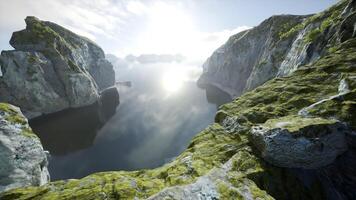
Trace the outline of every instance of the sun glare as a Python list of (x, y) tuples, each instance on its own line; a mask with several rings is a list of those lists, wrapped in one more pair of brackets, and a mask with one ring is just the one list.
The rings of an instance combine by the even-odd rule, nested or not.
[(181, 89), (184, 83), (187, 79), (187, 75), (182, 71), (176, 70), (171, 70), (164, 73), (164, 74), (162, 78), (162, 85), (165, 90), (170, 93), (175, 93)]

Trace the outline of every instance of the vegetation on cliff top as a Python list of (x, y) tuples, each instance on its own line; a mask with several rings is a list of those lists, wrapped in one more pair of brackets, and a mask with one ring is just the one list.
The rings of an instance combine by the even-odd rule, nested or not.
[[(183, 185), (192, 183), (215, 168), (219, 168), (229, 160), (233, 163), (227, 177), (229, 184), (224, 183), (218, 184), (218, 189), (222, 199), (242, 198), (240, 191), (231, 187), (239, 188), (246, 187), (252, 192), (253, 198), (270, 198), (269, 195), (279, 199), (324, 199), (320, 183), (312, 183), (309, 188), (303, 187), (298, 179), (285, 169), (271, 166), (255, 155), (254, 147), (250, 145), (249, 128), (257, 124), (264, 123), (268, 120), (297, 115), (300, 110), (312, 104), (337, 94), (340, 81), (346, 78), (349, 83), (350, 91), (343, 98), (326, 101), (310, 110), (312, 117), (331, 118), (342, 121), (355, 129), (356, 125), (356, 97), (355, 81), (356, 73), (356, 39), (350, 39), (345, 42), (334, 47), (333, 53), (323, 57), (316, 62), (300, 68), (288, 77), (276, 78), (253, 90), (246, 93), (232, 102), (221, 106), (216, 116), (216, 122), (194, 137), (187, 149), (173, 161), (161, 167), (150, 170), (108, 172), (96, 173), (79, 180), (56, 181), (40, 187), (29, 187), (12, 190), (1, 194), (0, 198), (8, 199), (122, 199), (148, 198), (165, 188), (178, 185)], [(224, 121), (232, 117), (239, 128), (232, 132), (228, 131)], [(346, 0), (328, 10), (328, 16), (333, 16), (332, 11), (339, 6), (344, 6)], [(305, 27), (307, 22), (319, 19), (318, 15), (307, 20), (302, 26)], [(330, 20), (322, 22), (322, 29), (327, 28)], [(284, 33), (280, 37), (286, 37), (292, 33)]]

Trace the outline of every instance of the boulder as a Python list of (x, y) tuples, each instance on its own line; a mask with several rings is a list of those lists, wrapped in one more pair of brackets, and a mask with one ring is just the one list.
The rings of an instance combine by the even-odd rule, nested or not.
[(258, 150), (266, 161), (276, 166), (282, 167), (312, 169), (328, 165), (333, 162), (336, 158), (338, 156), (345, 152), (348, 148), (346, 137), (350, 131), (347, 127), (338, 121), (320, 118), (305, 118), (298, 116), (289, 116), (270, 120), (269, 120), (262, 125), (252, 127), (251, 131), (253, 144)]
[(49, 175), (47, 167), (48, 163), (47, 158), (47, 154), (43, 149), (40, 140), (32, 131), (28, 124), (27, 120), (21, 112), (19, 108), (5, 103), (0, 103), (0, 192), (15, 188), (27, 186), (39, 186), (49, 182)]

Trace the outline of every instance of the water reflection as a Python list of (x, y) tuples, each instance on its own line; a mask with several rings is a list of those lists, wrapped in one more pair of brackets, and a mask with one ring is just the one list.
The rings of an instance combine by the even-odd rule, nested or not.
[[(55, 119), (40, 123), (44, 128), (40, 137), (45, 146), (52, 154), (49, 167), (52, 180), (72, 178), (80, 178), (94, 172), (116, 170), (131, 170), (156, 167), (172, 159), (185, 149), (192, 137), (212, 122), (216, 111), (216, 105), (221, 101), (211, 97), (216, 94), (197, 88), (195, 80), (199, 74), (200, 67), (179, 65), (136, 64), (128, 68), (118, 69), (118, 80), (123, 81), (127, 80), (133, 82), (131, 87), (119, 86), (120, 104), (115, 114), (99, 131), (97, 127), (91, 127), (92, 131), (79, 131), (75, 137), (67, 134), (65, 128), (71, 127), (65, 119), (75, 122), (83, 126), (91, 126), (92, 122), (80, 115), (77, 119), (63, 118)], [(184, 81), (180, 82), (180, 88), (174, 91), (167, 90), (162, 82), (167, 73), (171, 73), (172, 69), (179, 67), (184, 71)], [(61, 125), (65, 129), (58, 129)], [(211, 104), (207, 99), (213, 100)]]
[(205, 85), (204, 88), (206, 91), (206, 97), (208, 102), (215, 104), (217, 108), (221, 105), (232, 101), (232, 100), (231, 96), (227, 93), (221, 90), (215, 86), (213, 85)]
[(98, 113), (98, 105), (96, 102), (94, 105), (86, 106), (81, 108), (71, 109), (65, 110), (57, 113), (51, 114), (41, 117), (35, 118), (29, 122), (34, 132), (40, 137), (43, 147), (51, 152), (52, 155), (65, 155), (71, 152), (77, 151), (81, 149), (84, 149), (92, 145), (98, 131), (102, 125)]

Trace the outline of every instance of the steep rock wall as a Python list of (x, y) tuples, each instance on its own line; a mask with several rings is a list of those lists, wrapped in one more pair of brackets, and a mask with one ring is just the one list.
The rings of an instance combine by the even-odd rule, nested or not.
[(31, 118), (44, 114), (51, 113), (71, 107), (79, 107), (91, 104), (98, 100), (100, 96), (100, 91), (115, 84), (115, 74), (112, 66), (105, 58), (103, 50), (94, 43), (85, 38), (81, 37), (58, 25), (50, 22), (41, 21), (34, 17), (27, 17), (25, 21), (27, 25), (25, 30), (14, 32), (9, 43), (17, 50), (6, 51), (2, 51), (0, 58), (0, 62), (2, 74), (0, 77), (0, 101), (8, 102), (21, 107), (26, 117)]

